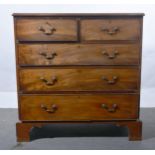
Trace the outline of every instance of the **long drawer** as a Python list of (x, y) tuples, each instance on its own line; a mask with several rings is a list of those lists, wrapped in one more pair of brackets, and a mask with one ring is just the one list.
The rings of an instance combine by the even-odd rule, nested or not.
[(136, 68), (131, 68), (125, 69), (121, 68), (117, 69), (103, 68), (78, 68), (74, 69), (70, 68), (66, 68), (60, 69), (61, 68), (53, 69), (45, 68), (43, 69), (38, 68), (34, 69), (20, 69), (19, 72), (20, 87), (20, 91), (27, 92), (42, 92), (63, 91), (135, 91), (139, 89), (139, 70)]
[(40, 66), (45, 65), (43, 66), (56, 65), (138, 65), (139, 63), (139, 58), (140, 60), (139, 53), (140, 49), (138, 44), (95, 44), (95, 46), (92, 44), (18, 44), (18, 53), (19, 65), (24, 66)]
[(76, 41), (78, 40), (77, 33), (77, 21), (74, 19), (44, 19), (46, 18), (40, 19), (36, 18), (34, 19), (18, 19), (16, 22), (16, 36), (19, 41)]
[(93, 94), (89, 95), (25, 95), (19, 96), (20, 104), (20, 119), (23, 121), (74, 121), (105, 120), (116, 120), (135, 119), (138, 117), (138, 113), (139, 95), (131, 94), (133, 95), (121, 94), (117, 95), (111, 94), (104, 94), (96, 95)]
[(108, 19), (86, 19), (81, 21), (81, 28), (82, 40), (86, 41), (109, 40), (138, 40), (140, 37), (140, 20), (134, 19), (115, 19), (112, 18)]

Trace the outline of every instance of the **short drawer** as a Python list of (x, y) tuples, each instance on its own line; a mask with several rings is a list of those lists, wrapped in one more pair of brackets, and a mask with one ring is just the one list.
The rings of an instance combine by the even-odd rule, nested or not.
[(139, 56), (140, 51), (139, 47), (141, 47), (137, 44), (123, 44), (125, 45), (117, 44), (95, 44), (95, 46), (92, 44), (19, 44), (17, 45), (18, 51), (18, 53), (19, 65), (24, 66), (39, 66), (60, 65), (138, 65), (140, 57)]
[(104, 120), (117, 120), (136, 119), (138, 116), (138, 112), (139, 96), (137, 95), (130, 95), (124, 94), (120, 95), (108, 94), (102, 94), (98, 95), (34, 95), (24, 96), (24, 95), (19, 97), (19, 101), (20, 119), (23, 121), (75, 121)]
[(17, 20), (16, 21), (16, 36), (18, 40), (23, 41), (77, 41), (77, 24), (76, 20), (68, 19), (19, 19)]
[(83, 68), (85, 69), (80, 68), (76, 69), (67, 68), (59, 69), (61, 68), (53, 69), (41, 69), (37, 68), (39, 69), (20, 69), (19, 73), (20, 83), (20, 90), (24, 92), (42, 92), (63, 91), (134, 91), (139, 89), (139, 72), (137, 68), (124, 69), (120, 69), (98, 68)]
[(81, 28), (82, 40), (86, 41), (101, 40), (138, 40), (140, 37), (140, 20), (136, 19), (97, 19), (91, 20), (93, 19), (90, 19), (86, 20), (82, 20), (81, 23)]

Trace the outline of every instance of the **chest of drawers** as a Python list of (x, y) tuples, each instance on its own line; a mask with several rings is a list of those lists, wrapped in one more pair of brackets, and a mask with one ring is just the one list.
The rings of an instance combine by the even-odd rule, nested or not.
[(15, 32), (16, 54), (17, 81), (18, 93), (19, 117), (20, 121), (16, 124), (17, 132), (17, 141), (30, 141), (30, 136), (29, 134), (32, 127), (41, 127), (44, 125), (52, 123), (109, 123), (121, 126), (127, 126), (129, 133), (129, 140), (141, 140), (142, 130), (142, 123), (139, 119), (140, 97), (141, 58), (142, 40), (142, 33), (143, 13), (135, 14), (14, 14)]

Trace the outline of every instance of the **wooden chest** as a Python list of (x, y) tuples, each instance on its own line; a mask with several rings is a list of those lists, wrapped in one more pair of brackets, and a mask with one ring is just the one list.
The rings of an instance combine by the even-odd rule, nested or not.
[(63, 123), (67, 122), (78, 123), (89, 123), (93, 122), (100, 123), (110, 123), (129, 127), (128, 128), (130, 140), (141, 140), (142, 130), (142, 123), (139, 119), (140, 99), (141, 60), (142, 38), (142, 31), (143, 13), (138, 13), (134, 14), (13, 14), (15, 26), (16, 59), (18, 91), (19, 119), (22, 121), (17, 123), (17, 141), (30, 141), (29, 131), (33, 127), (40, 127), (47, 124), (53, 123)]

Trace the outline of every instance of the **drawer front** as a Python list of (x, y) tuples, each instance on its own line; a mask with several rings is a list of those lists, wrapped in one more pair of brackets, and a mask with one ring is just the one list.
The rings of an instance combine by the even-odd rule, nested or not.
[(138, 116), (138, 108), (139, 96), (137, 95), (125, 95), (127, 94), (120, 95), (105, 94), (101, 95), (41, 95), (32, 96), (34, 95), (26, 96), (21, 96), (19, 97), (20, 105), (20, 115), (21, 113), (20, 119), (24, 121), (78, 121), (101, 120), (107, 120), (136, 119)]
[(67, 68), (63, 69), (57, 68), (59, 69), (22, 69), (19, 71), (20, 81), (20, 90), (24, 92), (29, 92), (38, 91), (42, 92), (59, 91), (133, 91), (139, 89), (139, 84), (138, 80), (139, 78), (139, 74), (138, 69), (120, 69), (98, 68), (87, 68), (83, 69), (81, 68), (77, 69), (73, 69)]
[(98, 19), (92, 20), (88, 19), (90, 20), (82, 20), (81, 22), (82, 40), (88, 41), (99, 40), (138, 40), (140, 37), (140, 21), (137, 19)]
[(19, 64), (25, 66), (38, 66), (45, 65), (43, 66), (54, 65), (138, 65), (139, 63), (139, 45), (135, 44), (123, 44), (125, 45), (117, 44), (98, 44), (94, 45), (90, 44), (44, 44), (19, 44), (18, 47), (18, 52)]
[(25, 41), (77, 41), (77, 24), (76, 20), (66, 19), (27, 19), (18, 19), (16, 22), (16, 36), (18, 40)]

